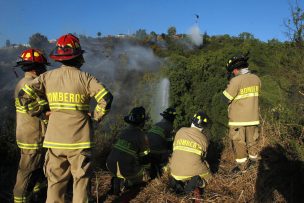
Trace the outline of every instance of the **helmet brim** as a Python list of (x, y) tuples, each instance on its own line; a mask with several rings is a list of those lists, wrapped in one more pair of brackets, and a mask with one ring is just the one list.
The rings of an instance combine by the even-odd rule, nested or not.
[(80, 50), (82, 51), (78, 54), (74, 55), (54, 55), (53, 52), (50, 54), (50, 58), (51, 58), (56, 61), (67, 61), (75, 58), (83, 54), (84, 53), (86, 52), (84, 50)]
[(129, 120), (129, 116), (125, 116), (124, 119), (125, 122), (129, 124), (135, 124), (135, 125), (140, 123)]
[(43, 65), (50, 66), (51, 64), (49, 62), (45, 63), (41, 63), (26, 61), (19, 61), (21, 62), (16, 62), (18, 63), (14, 66), (12, 67), (19, 67), (28, 65), (32, 65), (36, 64), (39, 65)]

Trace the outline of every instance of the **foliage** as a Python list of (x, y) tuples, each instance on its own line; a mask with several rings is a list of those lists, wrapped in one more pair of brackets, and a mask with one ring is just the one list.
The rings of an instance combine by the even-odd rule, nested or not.
[(39, 33), (35, 33), (37, 34), (33, 34), (29, 39), (29, 43), (32, 48), (36, 48), (46, 51), (48, 50), (44, 50), (48, 47), (49, 47), (49, 42), (46, 36), (43, 35)]
[(167, 33), (169, 37), (172, 37), (176, 35), (176, 27), (172, 26), (170, 28), (169, 26)]
[[(84, 49), (89, 49), (88, 62), (90, 66), (97, 67), (106, 83), (115, 94), (116, 101), (120, 100), (124, 103), (113, 103), (113, 109), (109, 117), (104, 120), (103, 126), (96, 129), (97, 143), (95, 163), (97, 167), (104, 168), (104, 161), (117, 134), (124, 125), (122, 118), (133, 106), (143, 105), (149, 113), (151, 109), (151, 102), (157, 82), (163, 76), (168, 77), (170, 81), (170, 105), (175, 106), (178, 114), (175, 123), (175, 129), (190, 125), (190, 120), (195, 112), (201, 110), (207, 113), (211, 120), (210, 127), (212, 143), (216, 143), (215, 148), (220, 151), (223, 146), (221, 141), (227, 133), (227, 106), (222, 100), (222, 93), (227, 84), (225, 65), (228, 59), (234, 55), (250, 51), (249, 69), (259, 76), (262, 82), (262, 91), (260, 97), (260, 112), (262, 121), (273, 127), (276, 137), (272, 142), (283, 142), (284, 150), (295, 152), (296, 159), (303, 161), (304, 157), (304, 132), (303, 128), (304, 122), (304, 67), (303, 48), (294, 46), (292, 42), (281, 42), (275, 39), (263, 42), (255, 38), (251, 33), (243, 32), (237, 38), (228, 35), (210, 36), (205, 32), (203, 37), (204, 43), (199, 47), (190, 47), (185, 36), (173, 37), (176, 32), (171, 26), (171, 31), (159, 38), (156, 33), (152, 31), (149, 36), (143, 28), (137, 31), (134, 38), (122, 39), (111, 37), (95, 39), (91, 37), (79, 36)], [(13, 120), (11, 123), (1, 124), (0, 145), (5, 146), (0, 149), (1, 156), (15, 161), (17, 157), (13, 126)], [(136, 54), (130, 55), (129, 45), (141, 46), (146, 49), (151, 48), (160, 59), (161, 71), (158, 63), (149, 64), (142, 60), (137, 60), (138, 63), (132, 63), (135, 56), (141, 53), (142, 49)], [(8, 49), (0, 50), (1, 67), (11, 67), (16, 56), (22, 50)], [(8, 104), (13, 104), (13, 100), (9, 100), (9, 92), (2, 88), (0, 98), (3, 103), (3, 108), (0, 108), (0, 114), (5, 115), (13, 113), (12, 108)], [(31, 46), (49, 46), (43, 36), (38, 33), (31, 37)], [(6, 84), (14, 85), (10, 83), (9, 78), (1, 78), (0, 83), (4, 88)], [(108, 70), (114, 70), (113, 78), (108, 74)], [(103, 69), (104, 63), (108, 64), (110, 68)], [(146, 129), (152, 124), (148, 121)], [(4, 69), (0, 69), (0, 73), (5, 73)], [(134, 68), (134, 64), (141, 68)], [(115, 61), (109, 64), (109, 60)]]
[(304, 12), (300, 5), (298, 0), (293, 0), (295, 1), (289, 0), (290, 12), (291, 17), (286, 21), (288, 22), (284, 22), (285, 26), (287, 29), (286, 35), (290, 38), (291, 41), (295, 42), (298, 47), (299, 47), (303, 46), (304, 28)]
[(149, 35), (147, 34), (145, 29), (140, 29), (136, 31), (135, 34), (135, 38), (139, 40), (143, 40)]
[(170, 56), (165, 66), (171, 83), (170, 92), (171, 104), (176, 106), (178, 114), (175, 124), (177, 128), (181, 126), (189, 125), (189, 120), (195, 111), (199, 110), (203, 110), (211, 117), (212, 121), (211, 132), (215, 140), (221, 139), (226, 133), (227, 124), (227, 118), (226, 105), (221, 101), (222, 93), (226, 86), (227, 82), (225, 78), (225, 63), (232, 55), (250, 51), (250, 69), (262, 79), (262, 92), (260, 100), (261, 106), (261, 115), (268, 115), (273, 122), (280, 122), (283, 127), (282, 133), (294, 140), (303, 139), (303, 123), (304, 119), (303, 112), (303, 78), (303, 66), (304, 68), (303, 50), (294, 47), (289, 43), (283, 43), (274, 39), (266, 43), (254, 38), (250, 33), (243, 32), (237, 37), (232, 37), (228, 35), (208, 37), (208, 44), (204, 44), (200, 49), (192, 52), (187, 52), (173, 51), (169, 49)]

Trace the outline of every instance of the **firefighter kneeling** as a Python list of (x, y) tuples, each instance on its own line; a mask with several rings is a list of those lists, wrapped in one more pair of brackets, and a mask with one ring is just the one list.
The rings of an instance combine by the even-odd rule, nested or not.
[(209, 120), (206, 115), (202, 112), (198, 112), (192, 119), (191, 127), (183, 127), (176, 133), (173, 145), (173, 153), (169, 165), (171, 173), (170, 181), (169, 185), (174, 189), (177, 194), (188, 194), (193, 191), (201, 193), (203, 192), (203, 189), (212, 176), (207, 163), (205, 159), (208, 146), (208, 140), (206, 130), (203, 128), (208, 124)]
[(124, 120), (130, 125), (123, 130), (118, 137), (118, 139), (114, 145), (112, 150), (109, 155), (107, 159), (106, 165), (109, 170), (113, 175), (112, 181), (112, 187), (111, 192), (116, 195), (120, 193), (123, 187), (131, 187), (141, 184), (145, 178), (146, 170), (150, 167), (149, 150), (148, 140), (146, 134), (141, 130), (144, 126), (146, 119), (145, 109), (142, 107), (133, 108), (129, 115), (125, 116)]
[(170, 156), (172, 152), (173, 134), (173, 123), (175, 119), (176, 115), (176, 110), (173, 108), (167, 108), (164, 112), (160, 114), (163, 118), (160, 122), (158, 122), (152, 126), (152, 127), (148, 132), (147, 136), (148, 136), (149, 143), (151, 154), (151, 168), (150, 172), (151, 178), (152, 179), (156, 178), (157, 176), (161, 176), (163, 172), (163, 170), (166, 170), (166, 166), (168, 162), (169, 156)]

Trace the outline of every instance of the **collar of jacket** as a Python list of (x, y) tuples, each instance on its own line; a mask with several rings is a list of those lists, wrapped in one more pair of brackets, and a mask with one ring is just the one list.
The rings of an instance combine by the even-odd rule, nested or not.
[(173, 123), (168, 120), (164, 118), (162, 118), (160, 122), (165, 123)]
[(247, 68), (242, 68), (244, 69), (240, 69), (240, 75), (246, 74), (250, 73), (250, 70)]
[(201, 132), (203, 128), (200, 128), (196, 127), (192, 122), (191, 127), (191, 128), (199, 130)]
[(25, 72), (25, 73), (24, 77), (27, 78), (33, 78), (33, 79), (37, 77), (36, 75), (30, 72)]
[(142, 128), (138, 126), (135, 126), (131, 124), (129, 124), (127, 128), (130, 129), (137, 129), (141, 131), (142, 131)]
[(67, 68), (80, 70), (81, 69), (73, 66), (61, 65), (60, 68)]

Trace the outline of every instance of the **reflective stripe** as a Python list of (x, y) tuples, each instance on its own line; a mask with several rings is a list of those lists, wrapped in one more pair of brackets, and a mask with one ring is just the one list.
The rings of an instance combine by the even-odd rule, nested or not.
[(149, 154), (150, 152), (150, 150), (148, 149), (144, 151), (140, 153), (139, 152), (139, 156), (145, 156)]
[(135, 157), (138, 157), (136, 155), (136, 151), (132, 150), (127, 147), (116, 143), (114, 146), (114, 148), (115, 148), (122, 151), (127, 153)]
[(28, 200), (27, 199), (26, 197), (22, 197), (14, 196), (14, 202), (17, 203), (24, 203)]
[(143, 165), (143, 168), (148, 169), (152, 166), (151, 165), (150, 163)]
[(108, 112), (109, 112), (109, 110), (105, 110), (105, 109), (100, 107), (100, 106), (97, 105), (96, 108), (97, 113), (98, 112), (102, 112), (104, 114)]
[(18, 110), (17, 108), (16, 112), (26, 114), (28, 112), (25, 110)]
[(41, 105), (47, 105), (49, 103), (45, 100), (40, 100), (38, 101), (39, 105), (43, 106)]
[(144, 171), (144, 168), (141, 168), (139, 172), (136, 174), (132, 176), (129, 176), (125, 177), (120, 174), (121, 175), (117, 174), (116, 175), (117, 177), (125, 180), (127, 179), (131, 179), (136, 178), (143, 175)]
[(38, 149), (42, 147), (42, 144), (36, 143), (28, 144), (30, 143), (23, 143), (17, 140), (17, 144), (19, 148), (24, 149)]
[(100, 90), (95, 96), (95, 100), (98, 102), (109, 92), (104, 88), (105, 89)]
[(249, 126), (254, 125), (258, 125), (261, 123), (258, 121), (252, 121), (248, 122), (229, 122), (229, 124), (227, 125), (232, 126)]
[(28, 109), (28, 110), (32, 110), (40, 105), (39, 104), (37, 101), (35, 101), (27, 105)]
[[(39, 106), (39, 103), (36, 101), (35, 101), (31, 103), (26, 106), (22, 106), (17, 98), (15, 102), (16, 111), (20, 113), (27, 113), (28, 110), (32, 110), (38, 106)], [(45, 103), (45, 100), (41, 100), (44, 101)]]
[(30, 97), (35, 98), (33, 99), (37, 98), (37, 96), (33, 89), (31, 88), (27, 85), (25, 85), (22, 89), (23, 91), (27, 93)]
[(197, 154), (197, 155), (201, 155), (202, 153), (203, 152), (197, 149), (192, 148), (184, 146), (174, 146), (173, 149), (173, 151), (177, 150), (184, 151)]
[(50, 109), (53, 110), (59, 109), (70, 110), (89, 110), (89, 105), (87, 104), (80, 104), (64, 103), (49, 103)]
[(230, 100), (233, 100), (233, 97), (225, 90), (223, 93), (225, 97), (226, 97)]
[(250, 155), (249, 153), (249, 158), (253, 159), (257, 159), (258, 157), (258, 155)]
[(235, 159), (237, 163), (243, 163), (247, 161), (247, 158), (244, 158), (240, 159)]
[(250, 93), (236, 96), (234, 99), (234, 100), (238, 100), (252, 97), (258, 97), (259, 95), (259, 93), (257, 92), (253, 93)]
[(147, 132), (149, 133), (153, 133), (160, 136), (164, 139), (166, 139), (165, 136), (164, 131), (165, 130), (160, 127), (153, 125), (155, 126), (151, 126), (153, 127)]
[[(185, 181), (190, 179), (194, 176), (196, 175), (188, 176), (181, 176), (175, 175), (171, 173), (171, 176), (174, 177), (175, 180), (181, 180)], [(208, 175), (210, 174), (208, 172), (206, 173), (199, 174), (200, 177), (203, 178)]]
[(47, 148), (64, 149), (80, 149), (89, 148), (93, 147), (94, 143), (92, 142), (83, 142), (70, 144), (68, 143), (62, 143), (54, 142), (44, 141), (43, 146), (43, 147)]
[(37, 182), (34, 187), (33, 190), (34, 193), (36, 193), (40, 191), (41, 187), (41, 183)]

